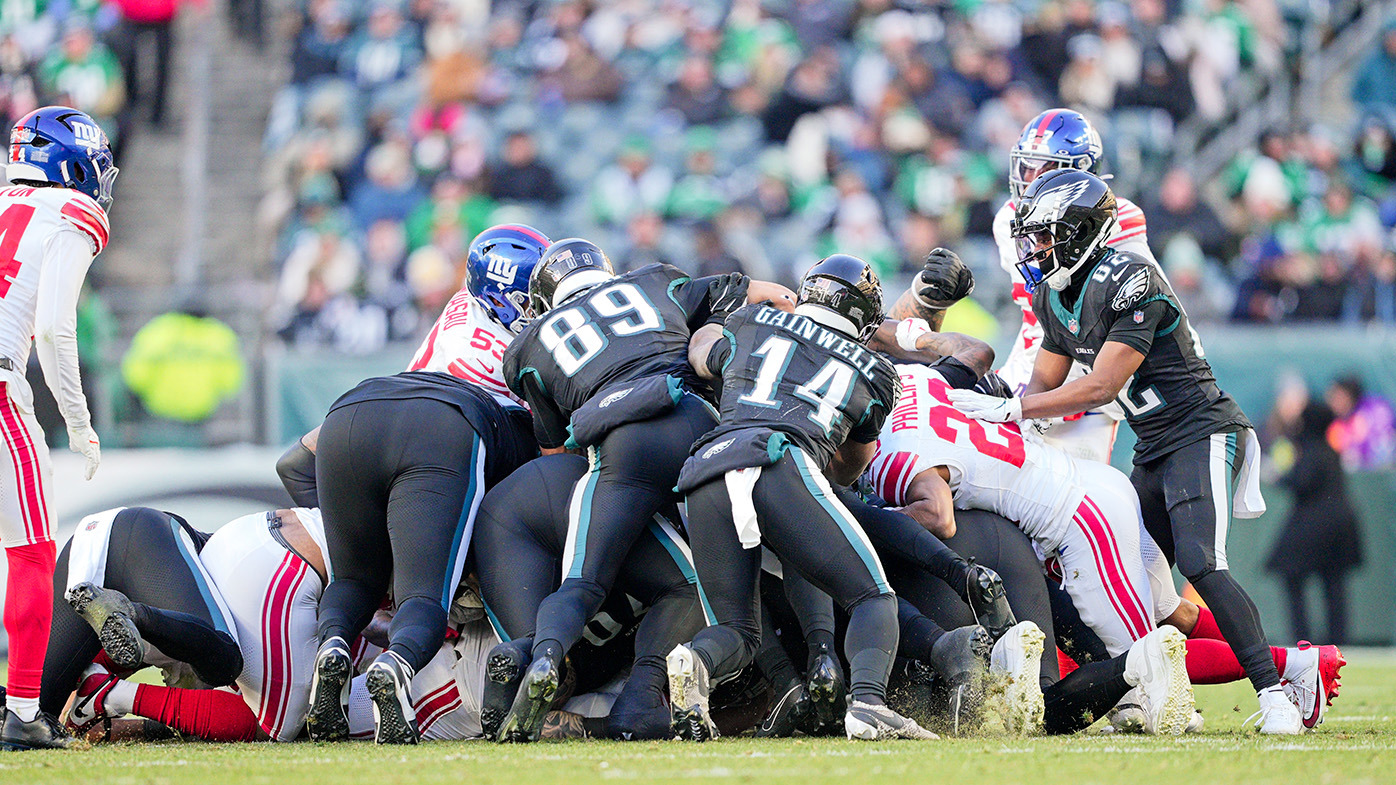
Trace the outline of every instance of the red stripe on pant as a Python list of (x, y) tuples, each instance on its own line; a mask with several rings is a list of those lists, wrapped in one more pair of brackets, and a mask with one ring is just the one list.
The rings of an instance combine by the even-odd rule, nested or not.
[(37, 452), (8, 394), (8, 384), (0, 384), (0, 424), (3, 428), (5, 440), (10, 450), (15, 471), (22, 518), (27, 541), (38, 542), (52, 539), (43, 497), (41, 472)]
[(1148, 633), (1149, 627), (1138, 607), (1133, 605), (1127, 592), (1121, 592), (1120, 585), (1128, 583), (1106, 554), (1113, 555), (1114, 543), (1108, 527), (1104, 526), (1087, 503), (1083, 502), (1079, 507), (1073, 521), (1081, 527), (1091, 547), (1097, 568), (1102, 578), (1108, 599), (1118, 615), (1124, 622), (1127, 630), (1135, 641)]
[(1121, 576), (1122, 584), (1128, 591), (1129, 598), (1133, 601), (1133, 607), (1139, 610), (1141, 618), (1146, 619), (1145, 634), (1153, 628), (1151, 607), (1142, 601), (1141, 595), (1129, 577), (1129, 574), (1124, 565), (1122, 556), (1115, 541), (1113, 532), (1108, 523), (1108, 519), (1101, 510), (1099, 506), (1090, 496), (1086, 496), (1084, 500), (1091, 508), (1109, 536), (1111, 547), (1107, 553), (1113, 558)]
[(304, 575), (304, 562), (297, 556), (288, 552), (282, 561), (269, 586), (263, 605), (262, 627), (263, 639), (263, 664), (261, 706), (257, 716), (258, 723), (267, 734), (275, 738), (284, 719), (287, 701), (292, 685), (292, 679), (288, 677), (289, 651), (288, 630), (291, 600)]

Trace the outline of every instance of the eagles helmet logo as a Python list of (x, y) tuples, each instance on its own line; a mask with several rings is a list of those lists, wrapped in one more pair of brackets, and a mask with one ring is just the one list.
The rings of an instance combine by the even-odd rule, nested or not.
[(1071, 205), (1090, 185), (1090, 181), (1083, 179), (1039, 195), (1025, 215), (1018, 222), (1024, 226), (1050, 225), (1059, 221), (1067, 207)]
[(1147, 290), (1149, 279), (1149, 271), (1145, 269), (1140, 269), (1127, 279), (1117, 292), (1112, 301), (1112, 308), (1117, 312), (1123, 312), (1134, 306), (1143, 296)]

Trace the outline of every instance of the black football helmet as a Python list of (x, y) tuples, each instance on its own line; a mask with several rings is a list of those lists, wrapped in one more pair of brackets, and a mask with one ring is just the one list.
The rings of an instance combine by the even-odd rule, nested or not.
[(1090, 173), (1073, 169), (1060, 169), (1046, 172), (1030, 183), (1017, 205), (1009, 228), (1017, 243), (1018, 267), (1024, 276), (1027, 290), (1031, 293), (1043, 279), (1054, 291), (1065, 289), (1075, 275), (1105, 249), (1105, 243), (1115, 225), (1117, 213), (1116, 200), (1109, 186), (1100, 178)]
[(834, 254), (819, 261), (808, 270), (800, 283), (796, 306), (811, 305), (827, 309), (851, 323), (854, 336), (861, 342), (866, 342), (884, 320), (881, 285), (877, 274), (867, 262), (848, 254)]
[(567, 238), (550, 244), (531, 272), (528, 287), (529, 303), (533, 316), (540, 316), (550, 310), (555, 304), (554, 299), (561, 283), (567, 278), (577, 273), (589, 270), (604, 272), (607, 278), (615, 275), (614, 267), (605, 253), (595, 244), (581, 238)]

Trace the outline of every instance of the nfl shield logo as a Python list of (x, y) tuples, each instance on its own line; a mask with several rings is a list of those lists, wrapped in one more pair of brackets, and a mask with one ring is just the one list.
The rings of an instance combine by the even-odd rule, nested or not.
[(1133, 314), (1133, 319), (1134, 323), (1138, 324), (1142, 324), (1144, 320), (1144, 316), (1142, 311), (1136, 310)]
[(1079, 329), (1079, 324), (1077, 320), (1073, 318), (1068, 321), (1067, 325), (1068, 329), (1072, 334), (1076, 334)]

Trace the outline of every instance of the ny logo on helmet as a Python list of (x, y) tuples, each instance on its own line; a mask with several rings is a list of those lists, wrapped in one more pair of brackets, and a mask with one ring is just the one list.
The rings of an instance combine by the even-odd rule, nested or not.
[(489, 260), (486, 272), (486, 278), (507, 285), (513, 284), (517, 276), (518, 264), (500, 256), (492, 256)]
[(90, 149), (99, 149), (105, 142), (105, 137), (101, 129), (93, 125), (74, 121), (71, 126), (77, 143)]

